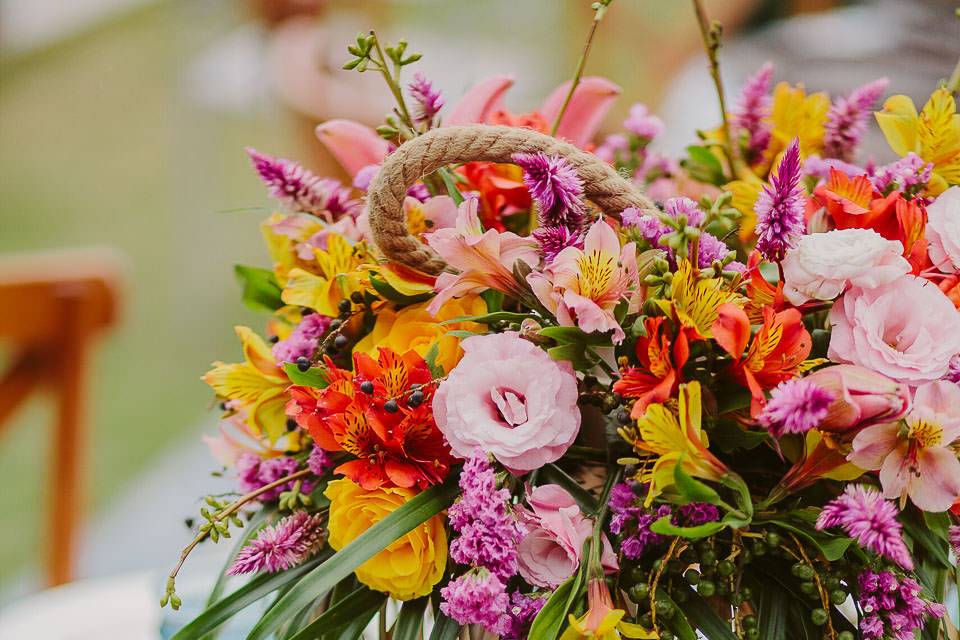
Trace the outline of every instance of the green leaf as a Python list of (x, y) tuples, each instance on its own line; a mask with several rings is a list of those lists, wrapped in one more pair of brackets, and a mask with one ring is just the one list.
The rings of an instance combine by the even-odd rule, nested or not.
[(265, 614), (251, 631), (247, 640), (266, 640), (292, 615), (319, 593), (326, 592), (361, 565), (393, 542), (451, 505), (459, 492), (457, 482), (458, 474), (452, 472), (445, 483), (431, 488), (419, 494), (367, 530), (321, 565), (311, 571)]
[(434, 378), (441, 378), (445, 373), (439, 365), (437, 365), (436, 360), (439, 355), (440, 341), (436, 341), (431, 346), (425, 355), (424, 360)]
[(480, 334), (471, 331), (465, 330), (455, 330), (449, 331), (442, 335), (447, 336), (455, 337), (460, 339), (464, 339), (475, 336)]
[(438, 612), (435, 616), (435, 623), (430, 636), (430, 640), (456, 640), (459, 636), (461, 628), (457, 622)]
[(328, 635), (339, 638), (340, 634), (333, 633), (348, 625), (367, 612), (375, 613), (386, 599), (386, 595), (380, 592), (374, 591), (366, 587), (360, 587), (328, 609), (312, 622), (298, 632), (290, 640), (313, 640), (322, 635)]
[(744, 429), (732, 420), (719, 420), (716, 425), (710, 432), (710, 443), (711, 447), (715, 445), (722, 451), (728, 453), (737, 450), (750, 450), (769, 440), (768, 432), (764, 431)]
[(749, 488), (743, 478), (733, 471), (728, 471), (721, 479), (721, 483), (725, 486), (735, 491), (736, 501), (737, 506), (743, 513), (746, 517), (746, 522), (749, 522), (753, 515), (754, 511), (752, 497), (750, 493)]
[(787, 616), (791, 599), (789, 594), (773, 581), (766, 581), (761, 588), (753, 590), (759, 595), (757, 618), (761, 638), (786, 638)]
[(580, 344), (563, 344), (558, 346), (547, 349), (547, 354), (554, 360), (570, 362), (575, 369), (580, 370), (589, 370), (595, 366), (596, 362), (586, 357), (586, 345)]
[(326, 388), (329, 382), (326, 376), (326, 367), (322, 366), (317, 366), (309, 368), (305, 373), (299, 369), (295, 363), (287, 362), (283, 366), (285, 372), (293, 384), (301, 385), (316, 388)]
[(491, 289), (487, 289), (479, 295), (486, 303), (488, 312), (494, 312), (501, 311), (503, 302), (505, 296), (502, 292)]
[(722, 522), (710, 522), (691, 527), (682, 527), (674, 525), (671, 521), (671, 516), (664, 516), (653, 523), (649, 527), (652, 532), (668, 536), (676, 536), (691, 539), (699, 539), (711, 536), (726, 528), (726, 524)]
[(768, 521), (794, 533), (816, 546), (825, 559), (831, 562), (839, 560), (853, 543), (853, 539), (825, 534), (812, 530), (807, 526), (800, 523), (794, 523), (781, 519), (774, 519)]
[(718, 389), (716, 394), (717, 400), (717, 411), (718, 415), (743, 409), (751, 405), (751, 396), (748, 390), (742, 387), (725, 386)]
[(414, 600), (404, 602), (398, 616), (391, 636), (392, 640), (418, 640), (423, 623), (426, 607), (429, 602), (429, 596), (425, 596)]
[(214, 630), (243, 609), (287, 584), (300, 578), (322, 562), (329, 554), (325, 554), (300, 566), (281, 573), (258, 575), (246, 584), (209, 607), (175, 634), (170, 640), (195, 640)]
[(948, 548), (948, 543), (937, 535), (933, 529), (928, 528), (925, 524), (921, 525), (908, 518), (903, 518), (903, 528), (907, 535), (934, 560), (948, 570), (954, 566), (949, 561)]
[(464, 198), (457, 186), (454, 178), (449, 171), (444, 166), (438, 170), (438, 172), (447, 190), (448, 194), (458, 206), (464, 202)]
[(398, 291), (386, 281), (377, 277), (371, 273), (369, 279), (372, 286), (379, 295), (386, 300), (400, 304), (411, 304), (424, 301), (432, 297), (433, 293), (427, 292), (413, 296), (404, 294)]
[(537, 615), (531, 626), (528, 637), (546, 640), (553, 640), (558, 637), (563, 625), (566, 621), (568, 612), (580, 590), (583, 574), (582, 569), (569, 578), (557, 588)]
[(686, 148), (689, 158), (684, 159), (681, 164), (694, 180), (720, 186), (726, 182), (726, 180), (720, 160), (716, 157), (708, 147), (692, 145)]
[(474, 322), (486, 324), (490, 324), (502, 321), (514, 323), (519, 323), (531, 316), (529, 314), (500, 311), (485, 314), (469, 316), (462, 316), (440, 322), (439, 325), (445, 325), (466, 322)]
[(608, 334), (594, 332), (592, 333), (586, 333), (577, 327), (555, 326), (550, 326), (539, 330), (539, 334), (550, 338), (561, 344), (578, 344), (596, 346), (607, 346), (611, 344), (611, 340)]
[(691, 477), (683, 468), (683, 459), (686, 454), (682, 454), (674, 469), (674, 480), (677, 489), (685, 501), (684, 504), (692, 502), (704, 502), (715, 505), (721, 505), (723, 502), (718, 493), (711, 487), (702, 482)]
[(686, 602), (677, 604), (689, 621), (709, 640), (738, 640), (736, 635), (731, 631), (729, 623), (721, 619), (709, 604), (692, 589)]
[(589, 513), (595, 513), (598, 508), (597, 500), (591, 493), (587, 491), (575, 480), (554, 464), (551, 463), (541, 467), (539, 477), (547, 482), (557, 484), (567, 490), (578, 504), (582, 511)]
[(241, 265), (234, 265), (234, 274), (243, 287), (242, 300), (247, 307), (255, 311), (272, 312), (285, 305), (281, 299), (282, 289), (279, 285), (274, 274), (271, 270)]

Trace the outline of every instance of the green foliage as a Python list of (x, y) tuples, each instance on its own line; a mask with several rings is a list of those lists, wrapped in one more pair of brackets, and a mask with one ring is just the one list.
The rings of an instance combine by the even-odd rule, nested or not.
[(685, 168), (691, 177), (695, 180), (719, 186), (723, 185), (727, 181), (720, 161), (709, 147), (692, 145), (686, 148), (689, 157), (681, 161), (681, 165)]
[(433, 296), (428, 292), (413, 296), (407, 295), (399, 292), (386, 281), (371, 273), (370, 276), (370, 282), (375, 291), (384, 299), (393, 302), (404, 305), (408, 305), (427, 300)]
[(282, 289), (279, 285), (274, 274), (271, 270), (236, 264), (233, 269), (237, 279), (243, 287), (242, 299), (245, 305), (252, 310), (260, 312), (272, 312), (284, 306), (281, 297)]
[(305, 372), (300, 370), (295, 363), (288, 362), (283, 365), (284, 370), (292, 383), (305, 386), (322, 389), (328, 386), (329, 382), (326, 376), (326, 367), (320, 366), (311, 367)]
[(587, 564), (583, 562), (581, 569), (563, 583), (555, 590), (534, 620), (530, 628), (529, 637), (547, 640), (553, 640), (557, 638), (567, 620), (567, 616), (575, 600), (578, 596), (583, 586), (583, 567)]
[(385, 594), (371, 590), (365, 586), (361, 586), (329, 608), (312, 622), (298, 631), (290, 640), (313, 640), (319, 637), (328, 638), (345, 638), (340, 632), (359, 618), (369, 620), (374, 616), (386, 599)]

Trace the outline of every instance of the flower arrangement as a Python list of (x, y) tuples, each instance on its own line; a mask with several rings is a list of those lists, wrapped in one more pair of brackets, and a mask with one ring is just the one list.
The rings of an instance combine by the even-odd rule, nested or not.
[[(405, 88), (400, 74), (420, 58), (401, 44), (383, 47), (375, 34), (359, 35), (346, 68), (381, 73), (397, 100), (394, 111), (376, 131), (343, 119), (320, 124), (316, 133), (354, 179), (350, 185), (317, 176), (293, 162), (249, 150), (254, 167), (281, 208), (261, 225), (273, 267), (236, 267), (247, 305), (267, 313), (266, 336), (238, 326), (243, 361), (217, 364), (204, 377), (221, 404), (223, 419), (210, 449), (236, 475), (239, 498), (208, 497), (196, 535), (169, 580), (162, 604), (180, 607), (174, 580), (190, 549), (207, 539), (239, 538), (205, 610), (174, 638), (206, 638), (238, 611), (260, 599), (270, 602), (248, 638), (358, 638), (371, 623), (384, 638), (525, 638), (892, 639), (957, 637), (944, 603), (957, 578), (960, 529), (960, 118), (955, 109), (956, 76), (919, 110), (904, 96), (887, 97), (883, 79), (834, 98), (774, 80), (774, 67), (763, 65), (728, 111), (719, 76), (719, 31), (695, 2), (722, 108), (719, 128), (705, 132), (679, 163), (649, 148), (664, 125), (642, 105), (634, 105), (621, 133), (593, 143), (598, 124), (620, 90), (606, 79), (582, 76), (590, 39), (575, 76), (530, 114), (510, 113), (500, 100), (513, 81), (501, 76), (479, 84), (454, 106), (419, 72)], [(858, 142), (874, 119), (899, 159), (889, 164), (858, 163)], [(226, 575), (252, 575), (226, 596)], [(590, 38), (611, 3), (597, 2)]]

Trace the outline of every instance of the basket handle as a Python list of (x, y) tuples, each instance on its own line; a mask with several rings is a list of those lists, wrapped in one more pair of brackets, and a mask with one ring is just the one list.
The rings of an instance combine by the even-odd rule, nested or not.
[(386, 158), (368, 191), (369, 221), (374, 240), (383, 254), (395, 262), (432, 275), (441, 273), (448, 266), (431, 248), (410, 234), (402, 207), (408, 188), (418, 180), (445, 165), (473, 161), (510, 162), (513, 154), (519, 152), (539, 152), (563, 157), (574, 167), (584, 183), (585, 196), (607, 214), (618, 218), (621, 211), (629, 207), (655, 211), (655, 205), (637, 185), (618, 174), (614, 168), (596, 156), (562, 140), (528, 129), (477, 124), (436, 128), (406, 142)]

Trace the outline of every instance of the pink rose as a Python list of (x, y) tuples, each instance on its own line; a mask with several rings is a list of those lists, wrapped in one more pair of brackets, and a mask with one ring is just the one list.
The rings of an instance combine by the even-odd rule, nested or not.
[(802, 236), (794, 249), (788, 251), (782, 263), (785, 279), (785, 295), (794, 305), (800, 305), (810, 299), (832, 300), (842, 294), (847, 287), (873, 288), (894, 281), (911, 270), (910, 264), (902, 257), (903, 245), (899, 242), (887, 240), (873, 230), (856, 228), (809, 234)]
[(952, 273), (960, 270), (960, 187), (954, 186), (942, 193), (932, 204), (927, 207), (928, 219), (926, 230), (926, 234), (929, 241), (929, 257), (936, 267), (944, 273)]
[[(554, 588), (572, 575), (578, 569), (584, 544), (592, 533), (593, 521), (584, 515), (570, 494), (560, 486), (551, 484), (539, 486), (528, 492), (527, 499), (530, 509), (518, 508), (519, 520), (528, 531), (518, 547), (520, 575), (531, 584), (543, 587)], [(601, 563), (607, 570), (614, 571), (618, 569), (617, 560), (608, 539), (604, 535)]]
[(949, 299), (932, 283), (912, 276), (904, 276), (894, 282), (874, 289), (852, 288), (831, 309), (829, 318), (833, 328), (827, 357), (837, 362), (853, 363), (913, 386), (941, 378), (947, 371), (952, 357), (960, 351), (960, 314)]
[(527, 472), (559, 459), (573, 442), (579, 430), (581, 415), (577, 405), (578, 392), (576, 378), (569, 363), (553, 360), (543, 351), (514, 332), (470, 337), (462, 342), (464, 357), (437, 389), (432, 404), (437, 425), (448, 441), (454, 454), (463, 458), (469, 457), (476, 447), (494, 455), (505, 467), (516, 472)]

